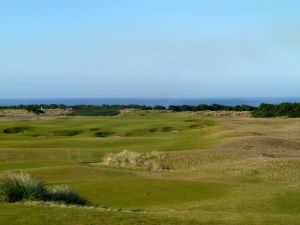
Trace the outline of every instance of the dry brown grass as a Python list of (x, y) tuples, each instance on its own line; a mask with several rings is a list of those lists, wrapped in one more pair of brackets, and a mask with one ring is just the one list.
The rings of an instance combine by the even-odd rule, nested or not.
[(222, 145), (209, 149), (174, 152), (167, 153), (166, 158), (167, 163), (170, 168), (180, 171), (192, 171), (202, 175), (202, 179), (207, 173), (211, 176), (223, 176), (235, 178), (250, 179), (279, 180), (287, 182), (300, 182), (300, 119), (251, 119), (226, 118), (220, 119), (223, 125), (217, 135), (223, 141)]
[(221, 117), (225, 117), (236, 118), (240, 117), (243, 118), (247, 118), (251, 117), (251, 112), (247, 111), (213, 111), (208, 110), (204, 111), (201, 111), (193, 113), (197, 116), (204, 116)]
[(109, 153), (104, 156), (103, 160), (102, 165), (113, 166), (121, 167), (136, 168), (146, 169), (148, 170), (157, 171), (162, 170), (167, 168), (164, 164), (164, 153), (154, 152), (141, 153), (135, 152), (131, 152), (127, 150), (123, 150), (122, 152), (116, 153)]
[(4, 120), (11, 119), (33, 119), (38, 118), (57, 117), (64, 116), (73, 111), (71, 110), (73, 109), (47, 109), (43, 110), (46, 112), (43, 114), (37, 115), (24, 109), (0, 109), (0, 119), (6, 119)]

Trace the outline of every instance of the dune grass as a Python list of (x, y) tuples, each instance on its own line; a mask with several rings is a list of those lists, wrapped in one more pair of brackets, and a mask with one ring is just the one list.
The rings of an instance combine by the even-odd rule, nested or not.
[(131, 152), (127, 150), (117, 153), (108, 153), (104, 156), (102, 164), (103, 165), (121, 167), (135, 168), (140, 169), (152, 170), (157, 171), (167, 169), (169, 168), (165, 165), (164, 160), (165, 155), (163, 153), (155, 152), (141, 153), (135, 152)]
[(10, 174), (7, 176), (0, 179), (0, 200), (7, 202), (35, 201), (57, 202), (60, 203), (69, 204), (84, 205), (88, 203), (86, 200), (81, 197), (73, 190), (68, 186), (58, 186), (54, 188), (49, 188), (45, 186), (44, 182), (34, 179), (30, 175), (21, 173), (22, 174)]

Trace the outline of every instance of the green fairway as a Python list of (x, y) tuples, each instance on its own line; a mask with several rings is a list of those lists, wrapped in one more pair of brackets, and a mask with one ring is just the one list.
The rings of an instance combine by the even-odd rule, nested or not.
[[(299, 153), (300, 119), (264, 119), (204, 117), (193, 113), (143, 112), (127, 113), (111, 117), (72, 117), (64, 119), (53, 118), (28, 120), (0, 120), (0, 176), (13, 172), (29, 173), (35, 178), (45, 181), (47, 185), (69, 184), (85, 198), (89, 200), (95, 208), (74, 208), (23, 203), (0, 203), (0, 224), (16, 225), (21, 224), (74, 224), (78, 225), (99, 224), (183, 224), (262, 224), (270, 224), (295, 225), (300, 223), (300, 166)], [(165, 160), (170, 169), (162, 171), (152, 171), (99, 165), (105, 153), (125, 150), (141, 152), (160, 151), (166, 154)]]

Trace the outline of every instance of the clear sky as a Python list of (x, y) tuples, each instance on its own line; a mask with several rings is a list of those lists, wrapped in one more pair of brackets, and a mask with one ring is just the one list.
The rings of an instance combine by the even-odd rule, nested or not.
[(257, 97), (300, 96), (300, 0), (294, 0), (25, 0), (0, 0), (0, 98), (70, 98), (74, 97), (115, 98), (121, 97), (152, 98), (161, 97), (166, 98), (185, 97)]

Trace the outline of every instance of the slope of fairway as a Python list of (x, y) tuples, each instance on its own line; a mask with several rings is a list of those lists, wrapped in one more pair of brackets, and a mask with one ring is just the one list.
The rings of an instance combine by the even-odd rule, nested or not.
[[(209, 118), (193, 113), (147, 112), (134, 112), (111, 117), (71, 117), (67, 119), (57, 119), (53, 118), (18, 121), (14, 120), (0, 120), (0, 177), (13, 171), (27, 173), (51, 186), (66, 184), (70, 185), (81, 195), (92, 203), (95, 208), (69, 208), (64, 206), (21, 203), (16, 204), (0, 203), (0, 224), (18, 225), (23, 224), (72, 224), (80, 225), (103, 224), (115, 225), (124, 224), (182, 224), (200, 224), (257, 225), (270, 224), (295, 225), (300, 223), (300, 140), (300, 119)], [(100, 163), (105, 153), (125, 150), (142, 152), (161, 151), (165, 152), (165, 162), (170, 169), (161, 171), (153, 171), (105, 166)]]
[[(141, 114), (123, 115), (112, 117), (77, 117), (70, 119), (42, 120), (14, 121), (1, 121), (0, 128), (1, 148), (96, 148), (102, 151), (120, 151), (126, 148), (131, 150), (142, 151), (156, 150), (160, 151), (181, 150), (200, 148), (204, 148), (217, 143), (217, 139), (210, 137), (216, 126), (214, 121), (210, 119), (200, 119), (193, 122), (187, 122), (188, 115), (184, 113), (177, 114), (173, 113), (139, 113)], [(27, 127), (23, 132), (13, 133), (6, 133), (6, 129), (15, 129), (22, 127)], [(108, 136), (100, 137), (96, 134), (102, 131), (110, 134)], [(197, 125), (196, 127), (190, 126)]]

